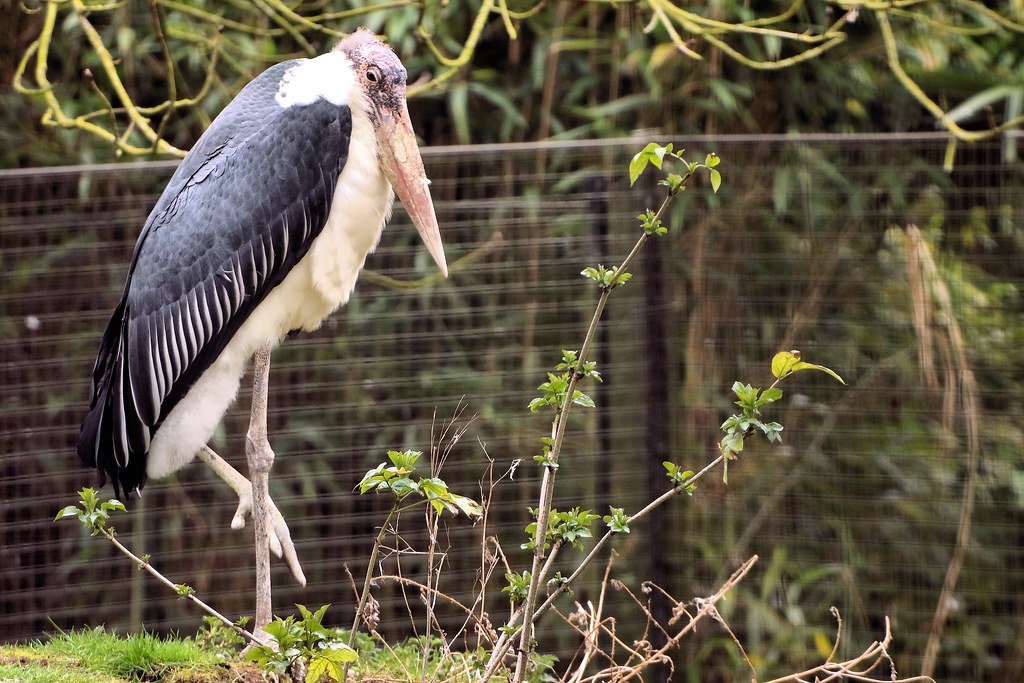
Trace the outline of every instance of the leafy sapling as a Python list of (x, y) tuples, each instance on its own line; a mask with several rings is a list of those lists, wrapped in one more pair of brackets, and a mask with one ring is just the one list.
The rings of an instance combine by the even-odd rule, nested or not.
[(114, 511), (126, 511), (125, 505), (116, 499), (110, 499), (101, 503), (94, 489), (87, 487), (79, 491), (81, 507), (70, 505), (60, 510), (54, 519), (56, 521), (69, 517), (76, 517), (90, 532), (92, 536), (103, 535), (111, 538), (116, 535), (114, 527), (109, 524), (110, 513)]
[(476, 501), (450, 491), (446, 483), (438, 477), (429, 477), (414, 479), (410, 476), (415, 470), (417, 460), (422, 456), (422, 452), (409, 450), (405, 451), (388, 451), (387, 455), (392, 464), (382, 463), (367, 472), (357, 486), (361, 494), (372, 492), (381, 493), (388, 492), (394, 497), (396, 506), (395, 511), (401, 511), (408, 508), (400, 506), (408, 497), (414, 494), (420, 498), (408, 506), (412, 506), (425, 502), (431, 505), (439, 514), (445, 511), (455, 514), (461, 512), (472, 518), (481, 516), (482, 508)]
[(397, 515), (420, 505), (428, 504), (438, 516), (446, 511), (454, 515), (461, 512), (473, 519), (481, 517), (483, 513), (481, 505), (472, 499), (450, 491), (446, 483), (438, 477), (413, 478), (417, 462), (423, 453), (419, 451), (393, 451), (386, 452), (391, 464), (382, 463), (367, 472), (356, 487), (362, 495), (372, 492), (390, 494), (393, 499), (392, 506), (378, 533), (372, 548), (349, 639), (349, 647), (354, 644), (360, 621), (367, 622), (365, 610), (370, 599), (370, 590), (379, 552), (393, 520)]
[(340, 682), (345, 680), (345, 667), (357, 659), (357, 652), (344, 642), (342, 633), (335, 629), (328, 628), (323, 625), (323, 619), (329, 605), (325, 605), (312, 612), (302, 605), (297, 604), (301, 619), (291, 615), (284, 619), (278, 618), (263, 628), (274, 644), (252, 647), (245, 655), (246, 659), (259, 665), (264, 673), (281, 675), (305, 668), (305, 681), (318, 683), (324, 679)]
[(267, 645), (261, 638), (244, 629), (241, 622), (233, 622), (198, 598), (192, 586), (173, 582), (161, 573), (151, 564), (149, 555), (137, 556), (117, 539), (115, 529), (110, 523), (111, 512), (125, 511), (125, 506), (119, 501), (113, 498), (101, 503), (94, 489), (87, 487), (79, 491), (80, 505), (68, 505), (58, 512), (54, 521), (72, 517), (78, 519), (93, 536), (103, 536), (121, 552), (138, 565), (139, 569), (146, 571), (174, 592), (181, 599), (186, 599), (194, 603), (213, 617), (240, 636), (257, 645)]
[[(538, 596), (559, 545), (567, 541), (576, 546), (584, 535), (575, 526), (581, 519), (558, 519), (563, 514), (552, 508), (554, 482), (566, 430), (566, 421), (573, 406), (594, 407), (593, 399), (577, 389), (577, 383), (584, 378), (601, 379), (588, 355), (610, 293), (633, 277), (628, 269), (648, 239), (666, 234), (663, 218), (673, 199), (686, 188), (686, 183), (699, 171), (709, 172), (713, 189), (716, 193), (721, 184), (721, 173), (715, 168), (721, 162), (717, 155), (708, 154), (704, 162), (689, 162), (669, 144), (664, 146), (651, 142), (629, 162), (629, 177), (631, 187), (650, 164), (661, 170), (667, 160), (680, 167), (680, 173), (667, 173), (660, 184), (668, 190), (657, 211), (648, 210), (638, 216), (641, 229), (638, 239), (620, 265), (610, 268), (601, 264), (584, 268), (580, 274), (600, 286), (600, 296), (580, 350), (571, 353), (564, 351), (562, 361), (539, 387), (541, 394), (529, 403), (532, 412), (550, 409), (553, 415), (550, 435), (542, 440), (542, 453), (534, 459), (545, 467), (534, 523), (529, 527), (534, 539), (524, 546), (534, 550), (528, 590), (522, 608), (520, 641), (514, 681), (523, 681), (530, 660), (533, 624), (542, 610), (537, 609)], [(496, 647), (488, 668), (489, 674), (505, 654), (504, 647)], [(573, 538), (563, 537), (561, 543), (548, 537), (553, 528), (568, 532)], [(615, 526), (622, 528), (620, 515)], [(554, 593), (561, 593), (563, 585)]]

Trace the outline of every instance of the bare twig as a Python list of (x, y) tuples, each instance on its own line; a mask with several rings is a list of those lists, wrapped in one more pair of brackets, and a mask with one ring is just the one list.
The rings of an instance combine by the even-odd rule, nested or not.
[(877, 681), (876, 677), (870, 676), (871, 672), (883, 664), (888, 664), (890, 674), (888, 678), (892, 683), (935, 683), (933, 679), (927, 676), (917, 676), (902, 678), (898, 676), (888, 651), (892, 638), (889, 619), (885, 617), (885, 631), (883, 640), (874, 642), (859, 655), (843, 662), (832, 662), (838, 650), (842, 632), (842, 619), (834, 606), (831, 610), (837, 621), (837, 632), (835, 644), (827, 660), (821, 665), (796, 673), (773, 679), (764, 683), (804, 683), (812, 679), (821, 683), (828, 683), (842, 681)]
[(147, 559), (138, 557), (118, 540), (114, 534), (108, 529), (101, 529), (100, 533), (106, 538), (121, 552), (167, 587), (176, 592), (179, 596), (192, 602), (210, 615), (216, 618), (248, 641), (263, 646), (269, 646), (269, 643), (259, 636), (243, 628), (223, 615), (200, 599), (190, 590), (183, 590), (183, 587), (171, 581), (154, 567)]
[(719, 589), (709, 597), (696, 600), (694, 602), (698, 609), (695, 615), (664, 645), (652, 655), (634, 667), (628, 674), (617, 679), (620, 683), (624, 683), (636, 677), (653, 662), (664, 655), (678, 644), (682, 638), (695, 628), (697, 623), (705, 617), (710, 616), (716, 613), (716, 605), (725, 595), (729, 591), (743, 579), (757, 561), (758, 557), (754, 555), (741, 565)]

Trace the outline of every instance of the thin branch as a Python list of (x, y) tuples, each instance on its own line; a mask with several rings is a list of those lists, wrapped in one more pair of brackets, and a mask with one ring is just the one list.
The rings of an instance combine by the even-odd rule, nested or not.
[(269, 648), (269, 643), (258, 636), (250, 632), (233, 622), (190, 592), (182, 592), (180, 586), (171, 581), (154, 567), (147, 559), (140, 558), (120, 542), (112, 532), (106, 529), (99, 529), (101, 533), (120, 551), (134, 561), (140, 568), (145, 570), (166, 586), (177, 593), (182, 597), (194, 603), (207, 613), (216, 618), (237, 633), (249, 641)]
[(421, 25), (419, 29), (419, 34), (437, 61), (447, 68), (442, 74), (433, 78), (425, 83), (411, 87), (407, 92), (407, 97), (413, 97), (429, 89), (434, 88), (453, 77), (462, 67), (469, 63), (480, 39), (490, 13), (493, 7), (494, 0), (483, 0), (475, 18), (469, 34), (458, 57), (451, 59), (442, 54), (433, 41), (431, 36), (425, 32)]
[(700, 620), (717, 612), (716, 606), (719, 601), (724, 598), (725, 594), (741, 581), (751, 569), (758, 559), (758, 555), (753, 555), (739, 567), (721, 587), (717, 592), (707, 598), (698, 601), (700, 606), (695, 616), (661, 648), (635, 667), (626, 675), (617, 679), (618, 683), (625, 683), (637, 676), (652, 663), (677, 645), (684, 636), (694, 629)]
[(968, 131), (952, 120), (939, 104), (932, 100), (916, 82), (904, 70), (899, 57), (897, 41), (889, 21), (887, 12), (883, 9), (874, 11), (881, 30), (889, 68), (906, 90), (948, 130), (958, 139), (969, 142), (975, 142), (992, 137), (1002, 132), (1024, 124), (1024, 115), (1015, 117), (1000, 124), (982, 131)]
[(362, 589), (359, 594), (358, 601), (349, 637), (348, 646), (353, 647), (360, 622), (370, 594), (370, 589), (374, 574), (374, 569), (379, 551), (391, 521), (398, 512), (399, 501), (396, 501), (389, 512), (387, 517), (381, 526), (372, 548), (365, 575)]
[[(103, 43), (102, 39), (87, 17), (89, 10), (82, 0), (70, 0), (80, 25), (87, 39), (98, 59), (118, 99), (132, 124), (150, 141), (158, 152), (170, 154), (183, 154), (179, 150), (160, 138), (150, 125), (148, 121), (138, 110), (120, 78), (112, 55)], [(124, 149), (128, 146), (124, 143), (119, 143), (119, 148)]]

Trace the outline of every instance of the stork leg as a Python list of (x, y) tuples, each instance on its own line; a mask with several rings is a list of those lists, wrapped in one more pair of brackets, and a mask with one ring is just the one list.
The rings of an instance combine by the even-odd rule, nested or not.
[(255, 629), (262, 630), (272, 619), (269, 549), (268, 488), (269, 473), (275, 457), (267, 438), (267, 393), (271, 347), (267, 345), (258, 350), (254, 356), (254, 379), (250, 423), (246, 440), (246, 452), (252, 485), (252, 508), (255, 538), (256, 574), (256, 602)]
[[(230, 486), (239, 498), (239, 504), (231, 523), (233, 529), (239, 530), (245, 527), (245, 517), (252, 514), (253, 506), (253, 491), (252, 482), (208, 446), (204, 446), (196, 455), (221, 479)], [(306, 580), (295, 549), (286, 520), (272, 499), (268, 498), (268, 513), (270, 517), (269, 548), (276, 556), (284, 559), (297, 582), (305, 587)]]

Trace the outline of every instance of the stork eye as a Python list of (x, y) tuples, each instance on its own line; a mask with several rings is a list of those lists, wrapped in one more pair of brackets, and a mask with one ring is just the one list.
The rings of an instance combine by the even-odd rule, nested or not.
[(377, 83), (382, 80), (382, 76), (381, 72), (379, 68), (375, 66), (369, 66), (366, 71), (366, 79), (371, 83)]

